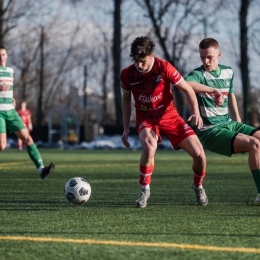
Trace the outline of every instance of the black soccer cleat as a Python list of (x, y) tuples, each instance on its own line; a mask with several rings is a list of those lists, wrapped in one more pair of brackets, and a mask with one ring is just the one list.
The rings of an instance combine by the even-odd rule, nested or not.
[(54, 169), (55, 168), (55, 164), (53, 162), (51, 163), (50, 164), (50, 165), (46, 167), (44, 167), (40, 175), (40, 176), (42, 179), (46, 179), (49, 175)]

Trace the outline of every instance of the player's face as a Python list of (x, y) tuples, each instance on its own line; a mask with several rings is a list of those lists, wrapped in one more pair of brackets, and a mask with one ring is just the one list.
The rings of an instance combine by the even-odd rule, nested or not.
[(144, 71), (149, 71), (151, 69), (153, 62), (154, 54), (150, 54), (152, 55), (147, 56), (141, 61), (139, 61), (135, 62), (138, 69), (138, 70), (142, 71), (146, 72)]
[(7, 53), (5, 49), (0, 49), (0, 66), (4, 66), (5, 68), (6, 64), (7, 58), (8, 57)]
[(204, 66), (205, 70), (209, 72), (212, 71), (217, 70), (218, 66), (218, 62), (221, 55), (221, 53), (218, 48), (211, 47), (207, 49), (200, 49), (200, 54), (201, 60)]

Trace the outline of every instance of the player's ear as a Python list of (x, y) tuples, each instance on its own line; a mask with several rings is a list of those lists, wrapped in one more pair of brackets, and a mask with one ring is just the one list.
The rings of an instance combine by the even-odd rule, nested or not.
[(221, 51), (220, 53), (219, 51), (218, 58), (220, 58), (222, 54)]

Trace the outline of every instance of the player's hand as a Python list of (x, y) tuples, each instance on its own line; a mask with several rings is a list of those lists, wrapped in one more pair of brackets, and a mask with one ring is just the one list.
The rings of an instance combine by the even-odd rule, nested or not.
[(125, 147), (129, 148), (130, 146), (129, 141), (128, 143), (129, 129), (126, 130), (125, 129), (122, 135), (121, 139)]
[(214, 98), (215, 106), (217, 107), (223, 105), (224, 101), (224, 96), (219, 89), (215, 89), (213, 93), (214, 94)]
[(0, 91), (8, 91), (10, 88), (10, 86), (4, 83), (5, 84), (0, 84)]
[(200, 129), (203, 127), (203, 121), (200, 115), (198, 114), (194, 114), (190, 116), (187, 121), (190, 121), (194, 119), (195, 123), (195, 124), (199, 130)]

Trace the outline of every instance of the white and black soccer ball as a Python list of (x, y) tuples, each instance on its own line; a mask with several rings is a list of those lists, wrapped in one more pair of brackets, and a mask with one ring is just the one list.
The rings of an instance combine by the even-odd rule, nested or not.
[(65, 185), (64, 190), (64, 194), (68, 201), (75, 204), (81, 204), (85, 203), (89, 200), (91, 193), (91, 187), (89, 183), (83, 178), (79, 177), (77, 177), (70, 179)]

